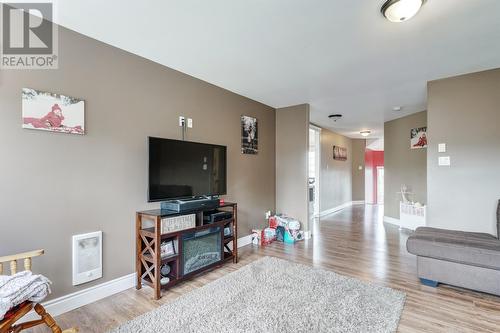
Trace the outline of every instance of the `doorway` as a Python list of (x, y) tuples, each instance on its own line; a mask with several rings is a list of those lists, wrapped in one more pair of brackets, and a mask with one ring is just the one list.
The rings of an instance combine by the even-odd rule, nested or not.
[(370, 204), (377, 205), (375, 204), (383, 205), (384, 199), (384, 151), (377, 151), (369, 149), (366, 149), (365, 154), (365, 200), (366, 204)]
[(309, 132), (309, 146), (308, 163), (308, 167), (309, 203), (309, 211), (310, 219), (315, 217), (319, 217), (320, 211), (320, 168), (320, 137), (321, 129), (315, 126), (310, 125)]
[(384, 166), (377, 166), (377, 196), (376, 200), (377, 204), (382, 205), (384, 204)]

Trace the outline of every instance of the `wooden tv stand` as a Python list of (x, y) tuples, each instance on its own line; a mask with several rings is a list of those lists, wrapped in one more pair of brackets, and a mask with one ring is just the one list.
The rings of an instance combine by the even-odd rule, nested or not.
[[(227, 202), (219, 206), (218, 210), (227, 210), (233, 213), (233, 218), (203, 225), (203, 212), (213, 209), (203, 208), (181, 213), (163, 210), (153, 210), (136, 212), (136, 289), (141, 289), (143, 282), (154, 289), (154, 299), (160, 299), (162, 290), (168, 289), (181, 281), (188, 279), (201, 273), (220, 266), (231, 259), (236, 264), (238, 260), (237, 239), (237, 204)], [(195, 232), (213, 230), (218, 227), (221, 231), (221, 241), (220, 246), (222, 254), (220, 260), (195, 271), (184, 274), (183, 269), (183, 236)], [(162, 234), (161, 231), (162, 219), (187, 215), (196, 214), (196, 227)], [(161, 242), (172, 240), (177, 240), (176, 255), (161, 258)], [(170, 280), (168, 284), (160, 285), (161, 276), (160, 269), (163, 264), (169, 264), (171, 271), (169, 275)], [(224, 227), (232, 227), (232, 235), (224, 238)]]

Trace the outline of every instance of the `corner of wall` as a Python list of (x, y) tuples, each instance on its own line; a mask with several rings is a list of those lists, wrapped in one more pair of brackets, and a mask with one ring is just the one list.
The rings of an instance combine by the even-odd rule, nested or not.
[(276, 210), (299, 219), (304, 226), (304, 231), (309, 231), (308, 176), (309, 124), (309, 116), (310, 108), (308, 104), (303, 104), (299, 105), (276, 109)]

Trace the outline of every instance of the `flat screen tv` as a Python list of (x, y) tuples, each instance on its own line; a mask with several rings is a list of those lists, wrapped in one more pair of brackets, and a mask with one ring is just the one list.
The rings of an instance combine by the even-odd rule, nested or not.
[(224, 146), (175, 140), (149, 137), (149, 176), (148, 201), (153, 202), (207, 195), (221, 195), (226, 194), (226, 147)]

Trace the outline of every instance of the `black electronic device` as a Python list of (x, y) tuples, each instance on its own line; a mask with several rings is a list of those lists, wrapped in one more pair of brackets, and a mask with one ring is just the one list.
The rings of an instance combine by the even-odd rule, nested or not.
[(227, 211), (223, 211), (215, 210), (213, 211), (208, 211), (204, 212), (203, 219), (204, 224), (210, 224), (224, 220), (227, 220), (232, 218), (233, 216), (232, 212)]
[(201, 196), (197, 197), (182, 199), (172, 200), (161, 202), (161, 209), (166, 210), (178, 212), (185, 212), (202, 209), (216, 209), (219, 205), (220, 202), (218, 198), (214, 198)]
[[(149, 163), (148, 202), (166, 201), (174, 199), (195, 198), (199, 196), (213, 196), (226, 194), (226, 147), (224, 146), (175, 140), (149, 137)], [(191, 207), (197, 203), (190, 202), (177, 204), (177, 208), (172, 208), (176, 204), (170, 205), (169, 210), (186, 211), (180, 206)]]

